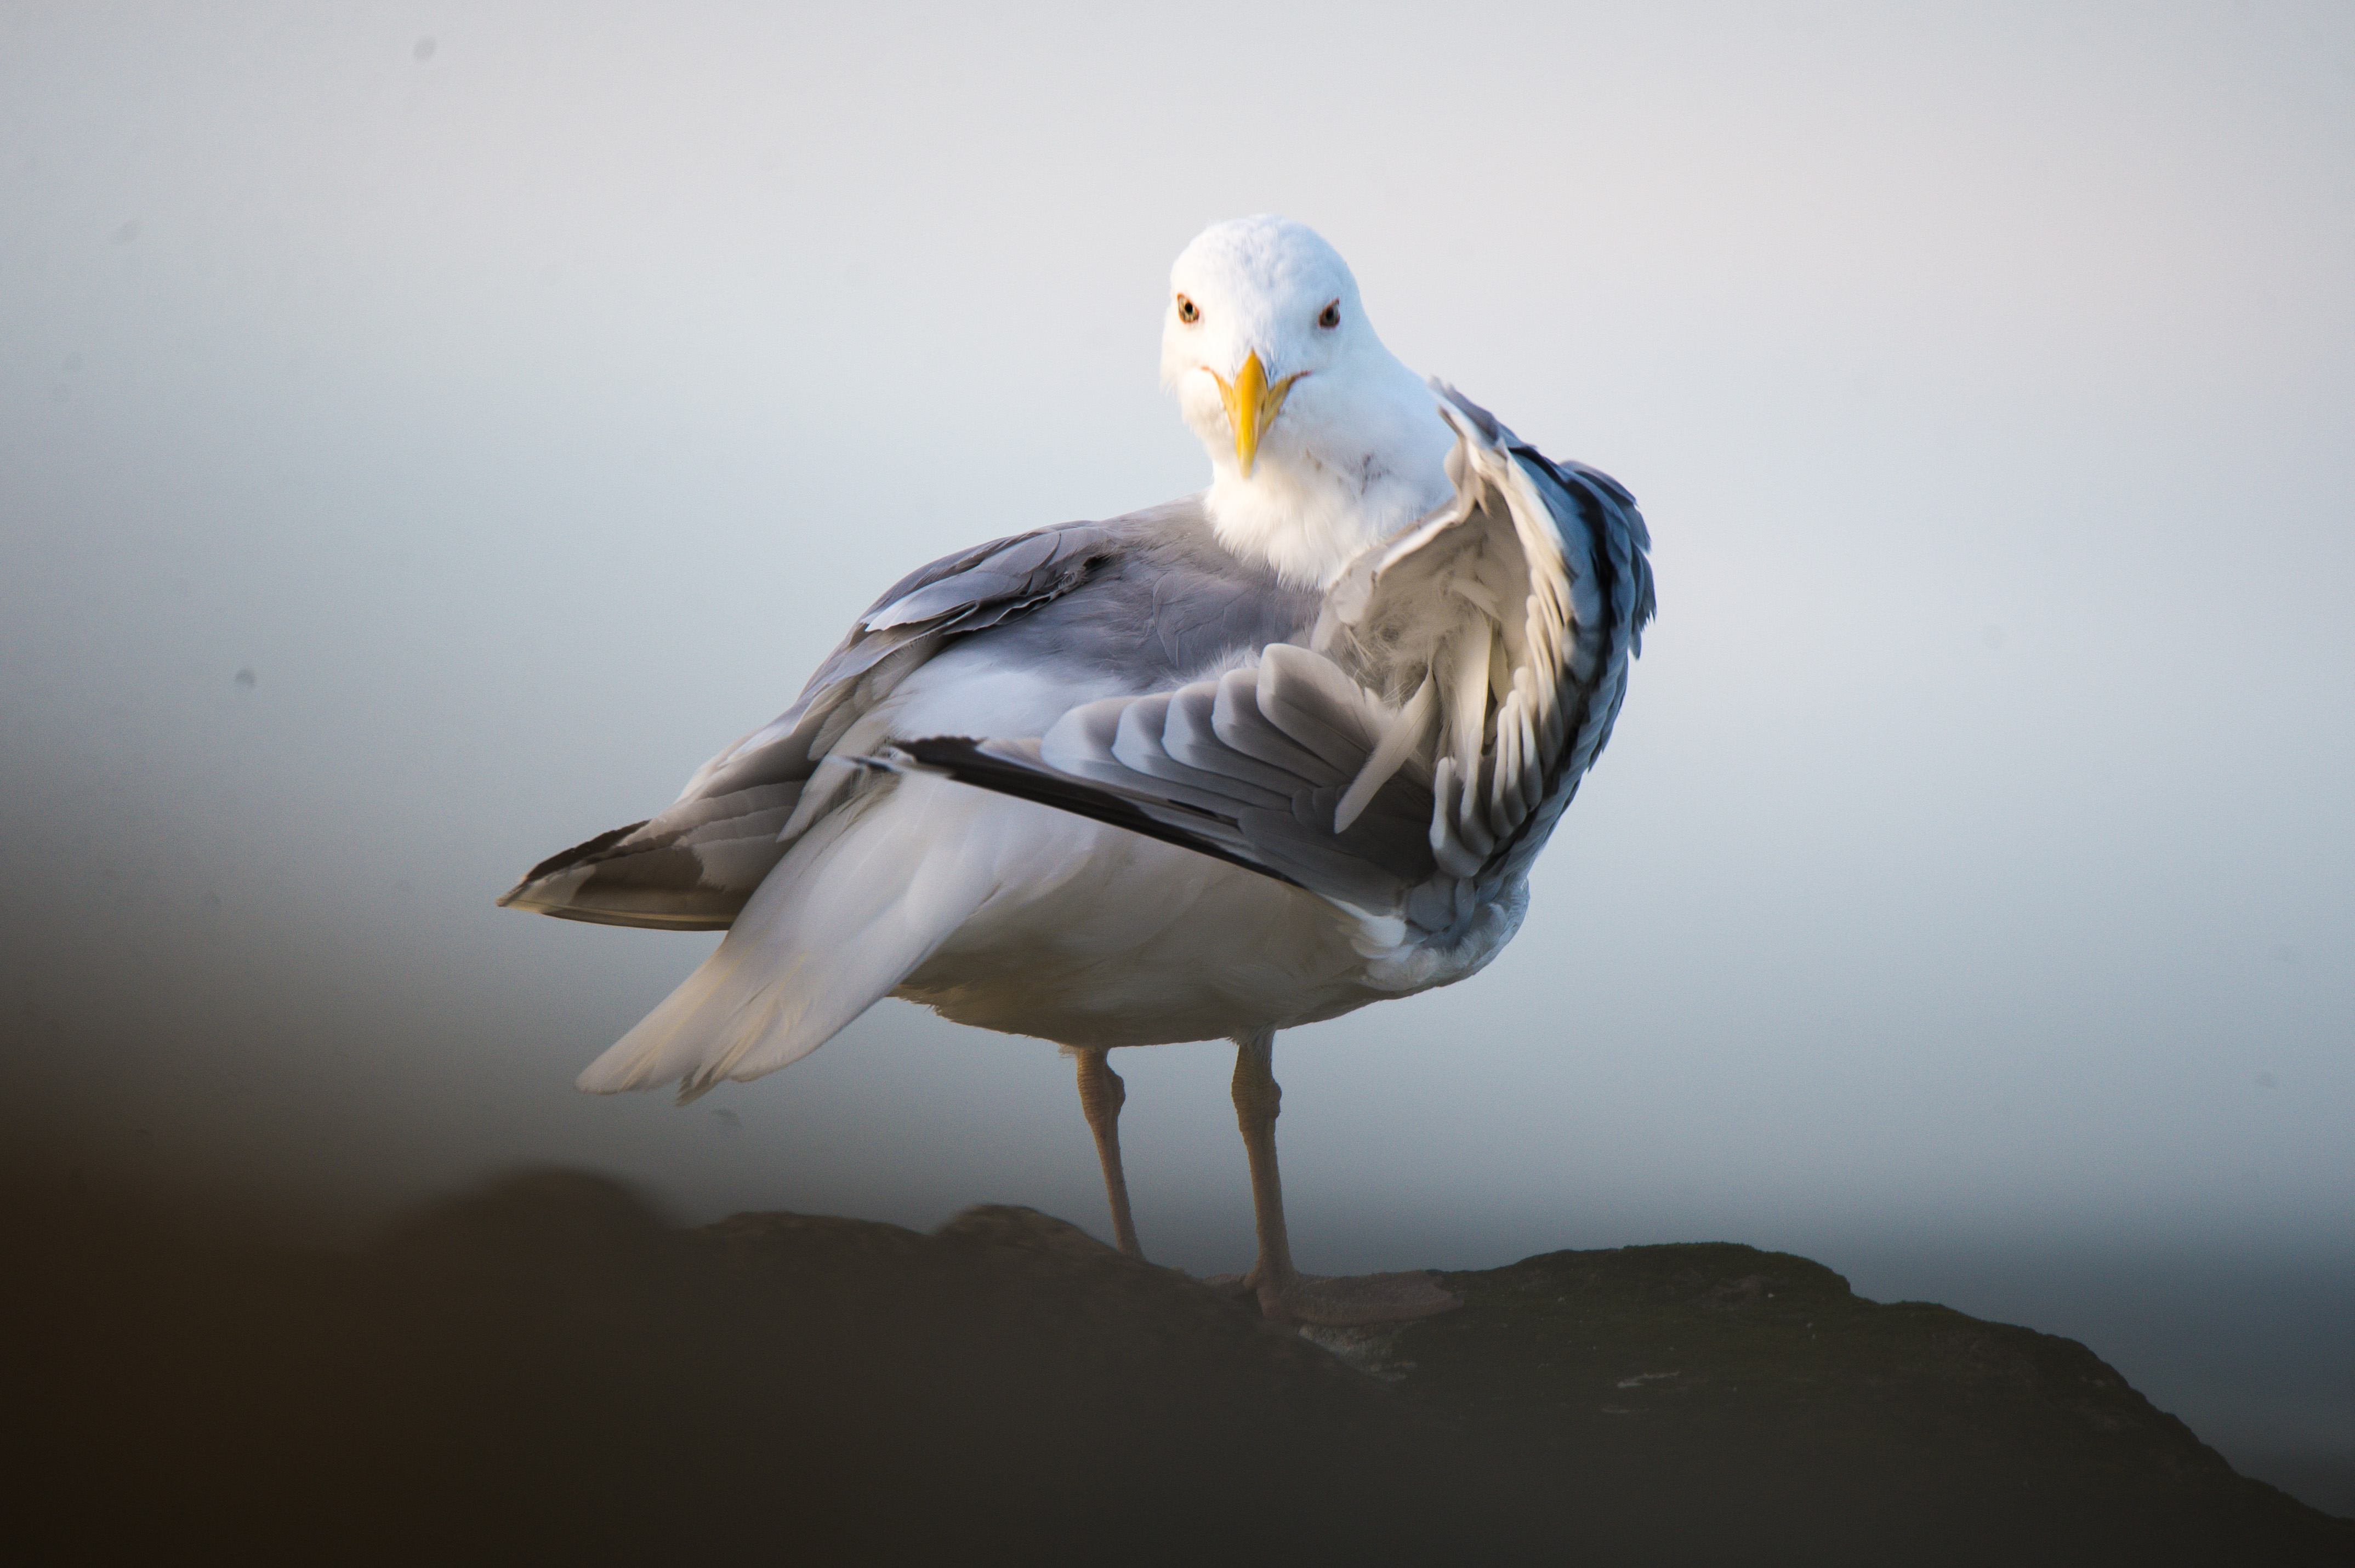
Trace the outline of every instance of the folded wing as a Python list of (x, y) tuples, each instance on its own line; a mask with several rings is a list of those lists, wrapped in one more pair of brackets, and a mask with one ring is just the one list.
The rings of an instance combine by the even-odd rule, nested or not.
[(873, 750), (884, 736), (861, 731), (861, 723), (906, 676), (954, 638), (986, 629), (1072, 590), (1117, 546), (1111, 534), (1093, 524), (1075, 524), (1003, 539), (932, 564), (893, 586), (865, 613), (783, 715), (703, 765), (673, 804), (654, 818), (606, 832), (536, 864), (498, 903), (571, 919), (625, 926), (689, 930), (727, 929), (783, 855), (856, 778), (857, 768), (823, 764)]
[(1433, 930), (1468, 916), (1478, 889), (1522, 874), (1610, 734), (1654, 599), (1645, 527), (1629, 493), (1597, 471), (1549, 461), (1452, 389), (1441, 387), (1442, 411), (1459, 434), (1448, 468), (1456, 488), (1452, 503), (1351, 564), (1329, 590), (1308, 648), (1270, 643), (1254, 662), (1167, 693), (1103, 700), (1073, 710), (1039, 739), (936, 737), (899, 742), (889, 759), (1176, 842), (1307, 889), (1357, 911)]

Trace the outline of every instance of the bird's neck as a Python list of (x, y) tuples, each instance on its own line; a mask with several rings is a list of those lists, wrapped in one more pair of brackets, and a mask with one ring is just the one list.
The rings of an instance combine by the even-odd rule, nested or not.
[(1397, 533), (1429, 508), (1420, 498), (1423, 488), (1381, 480), (1363, 491), (1324, 470), (1300, 475), (1263, 464), (1249, 481), (1237, 474), (1220, 475), (1205, 497), (1206, 509), (1220, 543), (1238, 556), (1272, 568), (1287, 585), (1325, 587), (1337, 578), (1347, 563), (1367, 546)]
[(1214, 481), (1205, 497), (1205, 508), (1220, 544), (1239, 556), (1273, 568), (1284, 582), (1296, 587), (1327, 587), (1359, 552), (1400, 532), (1449, 498), (1452, 489), (1444, 463), (1453, 438), (1418, 383), (1411, 383), (1406, 403), (1366, 418), (1332, 422), (1325, 433), (1264, 454), (1248, 479), (1213, 446)]

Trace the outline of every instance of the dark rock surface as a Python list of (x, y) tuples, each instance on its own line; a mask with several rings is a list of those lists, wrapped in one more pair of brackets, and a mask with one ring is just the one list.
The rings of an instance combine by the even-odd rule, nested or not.
[[(1920, 1303), (1877, 1304), (1853, 1297), (1842, 1277), (1804, 1258), (1721, 1243), (1555, 1253), (1491, 1271), (1445, 1277), (1466, 1308), (1400, 1334), (1394, 1353), (1417, 1363), (1401, 1386), (1410, 1400), (1517, 1455), (1533, 1473), (1548, 1467), (1615, 1499), (1617, 1540), (1632, 1553), (1679, 1542), (1791, 1550), (1839, 1561), (2080, 1562), (2355, 1562), (2355, 1521), (2328, 1519), (2266, 1485), (2241, 1477), (2179, 1420), (2156, 1409), (2082, 1343)], [(1660, 1525), (1652, 1535), (1638, 1518), (1648, 1509)]]
[(746, 1561), (973, 1559), (1015, 1551), (1043, 1561), (1404, 1561), (1497, 1555), (1574, 1563), (2355, 1563), (2355, 1529), (2242, 1477), (2079, 1344), (1917, 1304), (1871, 1305), (1806, 1259), (1721, 1245), (1551, 1254), (1494, 1271), (1448, 1276), (1464, 1309), (1387, 1333), (1301, 1339), (1175, 1273), (1120, 1257), (1068, 1224), (1021, 1208), (976, 1208), (932, 1236), (862, 1221), (754, 1213), (682, 1234), (602, 1180), (557, 1172), (517, 1178), (420, 1214), (361, 1255), (190, 1245), (133, 1210), (16, 1203), (8, 1218), (11, 1466), (25, 1526), (52, 1561), (180, 1557), (225, 1548), (250, 1560)]

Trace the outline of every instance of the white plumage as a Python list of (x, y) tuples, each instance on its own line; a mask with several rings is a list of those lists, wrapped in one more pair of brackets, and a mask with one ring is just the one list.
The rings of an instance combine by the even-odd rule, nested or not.
[(678, 1084), (683, 1098), (802, 1057), (887, 993), (909, 997), (964, 1022), (1054, 1040), (1074, 1054), (1122, 1245), (1135, 1250), (1115, 1130), (1121, 1092), (1109, 1048), (1225, 1036), (1239, 1044), (1235, 1099), (1252, 1167), (1261, 1256), (1246, 1280), (1271, 1315), (1337, 1323), (1413, 1315), (1450, 1301), (1422, 1275), (1319, 1281), (1292, 1269), (1274, 1164), (1273, 1032), (1472, 974), (1511, 938), (1526, 905), (1526, 869), (1609, 735), (1652, 598), (1644, 525), (1625, 491), (1593, 470), (1549, 462), (1460, 396), (1416, 378), (1380, 344), (1341, 259), (1305, 227), (1264, 217), (1212, 227), (1175, 264), (1161, 368), (1213, 462), (1209, 491), (1148, 512), (999, 540), (917, 571), (878, 599), (783, 715), (706, 764), (670, 809), (537, 865), (501, 903), (578, 919), (729, 932), (698, 971), (581, 1075), (598, 1092)]

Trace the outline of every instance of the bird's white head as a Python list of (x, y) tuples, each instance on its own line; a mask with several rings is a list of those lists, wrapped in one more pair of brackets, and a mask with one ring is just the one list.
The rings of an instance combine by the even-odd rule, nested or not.
[(1327, 583), (1359, 548), (1398, 531), (1448, 497), (1444, 459), (1453, 439), (1423, 382), (1385, 348), (1363, 313), (1356, 281), (1338, 254), (1305, 225), (1262, 215), (1216, 224), (1193, 239), (1173, 265), (1162, 352), (1163, 380), (1178, 394), (1185, 418), (1208, 449), (1214, 475), (1205, 502), (1220, 540), (1241, 556), (1266, 562), (1295, 583)]

